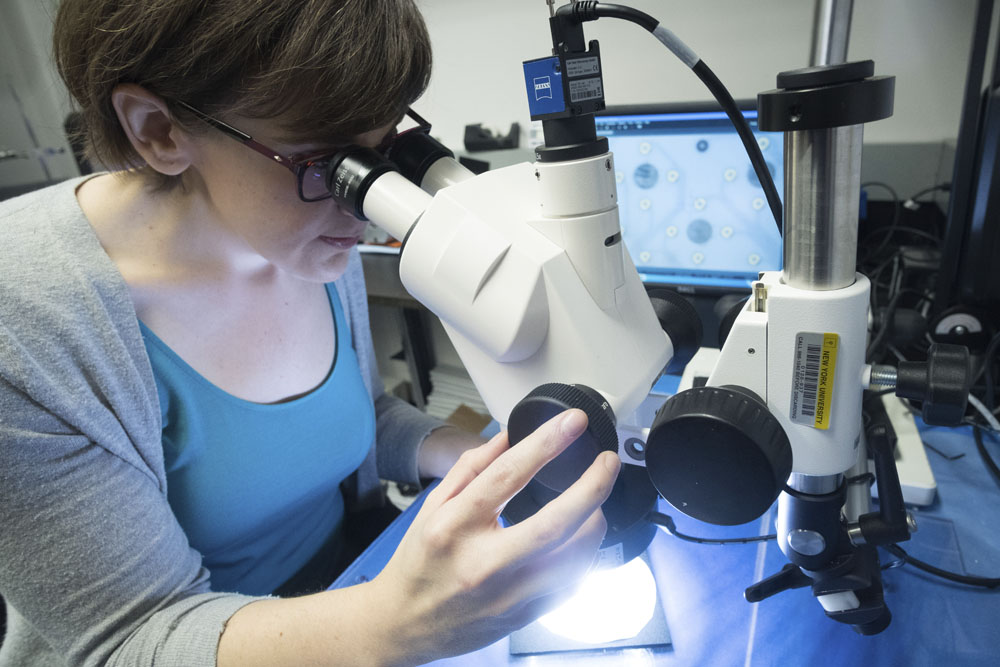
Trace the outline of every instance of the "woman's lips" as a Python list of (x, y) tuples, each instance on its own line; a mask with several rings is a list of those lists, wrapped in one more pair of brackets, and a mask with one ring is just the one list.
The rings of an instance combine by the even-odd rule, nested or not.
[(360, 241), (360, 236), (333, 237), (329, 236), (319, 236), (320, 240), (339, 249), (349, 249), (355, 246)]

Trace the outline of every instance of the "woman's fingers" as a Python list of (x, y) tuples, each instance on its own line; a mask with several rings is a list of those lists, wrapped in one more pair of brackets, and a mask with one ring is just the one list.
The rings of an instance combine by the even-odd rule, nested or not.
[(444, 503), (460, 493), (495, 460), (510, 448), (506, 431), (495, 436), (488, 442), (478, 447), (464, 452), (435, 489), (433, 493), (437, 504)]
[(396, 600), (404, 600), (417, 616), (429, 624), (428, 632), (437, 637), (463, 637), (477, 645), (502, 635), (536, 617), (539, 611), (554, 601), (548, 596), (561, 594), (588, 571), (607, 527), (600, 507), (612, 489), (620, 465), (615, 453), (603, 453), (573, 485), (532, 517), (511, 528), (501, 529), (495, 519), (507, 501), (530, 481), (537, 471), (572, 443), (586, 428), (586, 415), (579, 410), (570, 410), (547, 422), (515, 447), (510, 447), (505, 434), (465, 454), (429, 496), (379, 579)]
[(524, 562), (514, 571), (517, 584), (516, 590), (512, 590), (509, 604), (513, 612), (520, 614), (525, 624), (552, 610), (574, 594), (595, 564), (597, 551), (605, 535), (607, 523), (599, 508), (584, 523), (573, 536), (553, 550), (536, 556)]
[(513, 562), (534, 557), (540, 553), (551, 551), (570, 540), (600, 507), (610, 494), (620, 469), (620, 460), (615, 452), (603, 452), (575, 483), (529, 518), (505, 530), (506, 537), (505, 542), (511, 552), (509, 556)]
[(554, 458), (581, 435), (586, 428), (587, 420), (585, 413), (577, 409), (571, 409), (553, 417), (516, 445), (502, 454), (475, 478), (469, 482), (463, 494), (455, 500), (461, 504), (454, 509), (471, 519), (480, 519), (485, 515), (495, 517), (512, 497), (524, 487), (544, 465)]

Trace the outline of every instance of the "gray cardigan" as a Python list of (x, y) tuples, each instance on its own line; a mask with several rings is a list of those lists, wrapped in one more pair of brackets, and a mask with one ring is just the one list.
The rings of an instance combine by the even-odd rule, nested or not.
[[(79, 178), (0, 204), (0, 596), (6, 599), (9, 627), (0, 652), (0, 667), (46, 665), (215, 665), (217, 643), (227, 618), (254, 597), (212, 591), (199, 553), (192, 549), (167, 503), (158, 397), (128, 288), (100, 244), (75, 198)], [(353, 500), (360, 505), (381, 502), (380, 478), (417, 482), (416, 454), (424, 436), (441, 423), (385, 393), (375, 366), (360, 257), (354, 250), (346, 273), (336, 284), (351, 330), (361, 371), (376, 408), (376, 445), (354, 477)]]

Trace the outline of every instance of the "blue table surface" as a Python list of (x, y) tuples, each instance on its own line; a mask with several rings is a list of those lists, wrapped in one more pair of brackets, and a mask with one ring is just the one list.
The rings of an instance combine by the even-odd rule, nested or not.
[[(947, 582), (908, 565), (883, 571), (885, 597), (894, 619), (882, 634), (866, 637), (827, 618), (807, 588), (788, 591), (753, 605), (743, 599), (743, 589), (788, 563), (773, 541), (746, 545), (702, 545), (679, 541), (660, 530), (648, 551), (673, 643), (668, 647), (549, 654), (525, 657), (510, 657), (507, 638), (476, 652), (432, 663), (437, 666), (550, 665), (933, 665), (1000, 665), (1000, 589), (988, 590)], [(912, 508), (919, 529), (903, 547), (913, 556), (947, 570), (987, 577), (1000, 577), (1000, 486), (985, 469), (968, 428), (928, 427), (917, 421), (924, 442), (955, 460), (927, 450), (938, 485), (937, 499), (930, 507)], [(386, 564), (420, 506), (426, 490), (331, 587), (346, 587), (376, 576)], [(683, 516), (661, 500), (660, 510), (674, 517), (680, 532), (707, 537), (731, 537), (774, 532), (775, 507), (754, 523), (735, 527), (715, 527)], [(987, 439), (987, 448), (1000, 460), (1000, 443)], [(893, 555), (880, 551), (883, 564), (894, 562)]]

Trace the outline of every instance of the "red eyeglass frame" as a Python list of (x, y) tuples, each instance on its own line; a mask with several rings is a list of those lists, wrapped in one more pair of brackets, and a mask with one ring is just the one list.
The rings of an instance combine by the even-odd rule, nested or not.
[[(323, 201), (332, 195), (328, 192), (319, 197), (309, 198), (304, 195), (303, 176), (308, 168), (328, 162), (342, 149), (320, 151), (307, 154), (287, 156), (255, 140), (251, 135), (207, 114), (180, 100), (176, 101), (179, 106), (195, 115), (201, 120), (260, 154), (290, 170), (296, 177), (299, 198), (305, 202)], [(405, 113), (419, 124), (401, 134), (415, 131), (429, 133), (431, 125), (410, 108)], [(394, 128), (375, 150), (384, 155), (389, 153), (393, 143), (399, 136)]]

